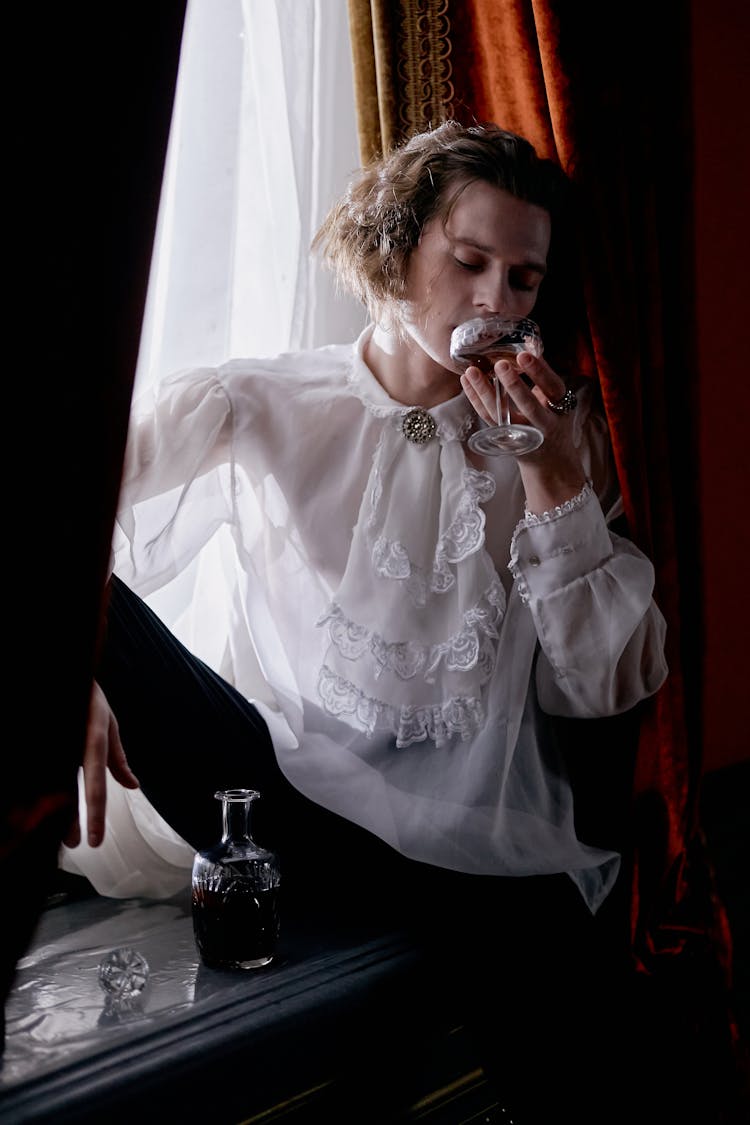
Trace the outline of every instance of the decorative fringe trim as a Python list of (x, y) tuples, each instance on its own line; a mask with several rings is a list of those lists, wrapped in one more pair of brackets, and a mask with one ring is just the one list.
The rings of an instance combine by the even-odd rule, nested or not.
[(435, 126), (453, 116), (454, 88), (451, 79), (452, 74), (450, 28), (448, 13), (449, 0), (401, 0), (400, 28), (397, 34), (398, 74), (402, 95), (399, 99), (399, 119), (405, 137)]

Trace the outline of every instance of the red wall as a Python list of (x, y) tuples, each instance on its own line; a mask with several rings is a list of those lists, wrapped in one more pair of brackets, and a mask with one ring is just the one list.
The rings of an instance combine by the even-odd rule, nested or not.
[(750, 178), (747, 171), (750, 142), (750, 4), (744, 0), (692, 0), (696, 182), (696, 239), (698, 362), (700, 377), (700, 487), (703, 527), (703, 575), (705, 647), (704, 745), (707, 770), (750, 758), (750, 414)]

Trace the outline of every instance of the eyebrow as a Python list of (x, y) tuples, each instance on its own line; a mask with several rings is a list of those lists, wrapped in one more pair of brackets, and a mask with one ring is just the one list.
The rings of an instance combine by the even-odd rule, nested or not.
[[(469, 237), (454, 235), (451, 239), (454, 243), (469, 246), (487, 254), (491, 254), (495, 252), (493, 247), (483, 244)], [(527, 260), (516, 264), (516, 268), (525, 269), (533, 271), (544, 277), (547, 271), (546, 263), (536, 260)]]

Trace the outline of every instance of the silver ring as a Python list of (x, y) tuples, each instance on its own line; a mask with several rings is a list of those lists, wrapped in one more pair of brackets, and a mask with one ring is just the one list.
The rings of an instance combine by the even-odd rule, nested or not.
[(558, 400), (554, 402), (548, 399), (547, 406), (555, 413), (561, 415), (567, 414), (575, 409), (577, 405), (577, 397), (574, 391), (567, 389), (562, 397)]

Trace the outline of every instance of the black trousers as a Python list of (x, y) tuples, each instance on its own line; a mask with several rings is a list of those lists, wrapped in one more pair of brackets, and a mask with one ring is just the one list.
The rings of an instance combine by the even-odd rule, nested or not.
[[(410, 931), (423, 952), (426, 988), (447, 1010), (455, 1011), (473, 1036), (482, 1065), (518, 1124), (556, 1121), (573, 1113), (577, 1121), (617, 1122), (634, 1075), (628, 1063), (627, 974), (625, 898), (617, 889), (594, 918), (567, 875), (509, 878), (464, 875), (408, 860), (365, 830), (317, 806), (293, 789), (277, 766), (268, 730), (255, 708), (231, 686), (185, 648), (142, 601), (113, 576), (98, 678), (116, 715), (127, 755), (147, 797), (173, 827), (198, 850), (218, 841), (221, 810), (214, 791), (234, 787), (256, 788), (262, 795), (253, 812), (253, 837), (279, 852), (286, 899), (294, 898), (297, 907), (325, 911), (332, 928), (353, 911), (380, 924), (388, 920)], [(616, 1088), (615, 1104), (600, 1104)], [(398, 1037), (397, 1018), (386, 1035)]]

